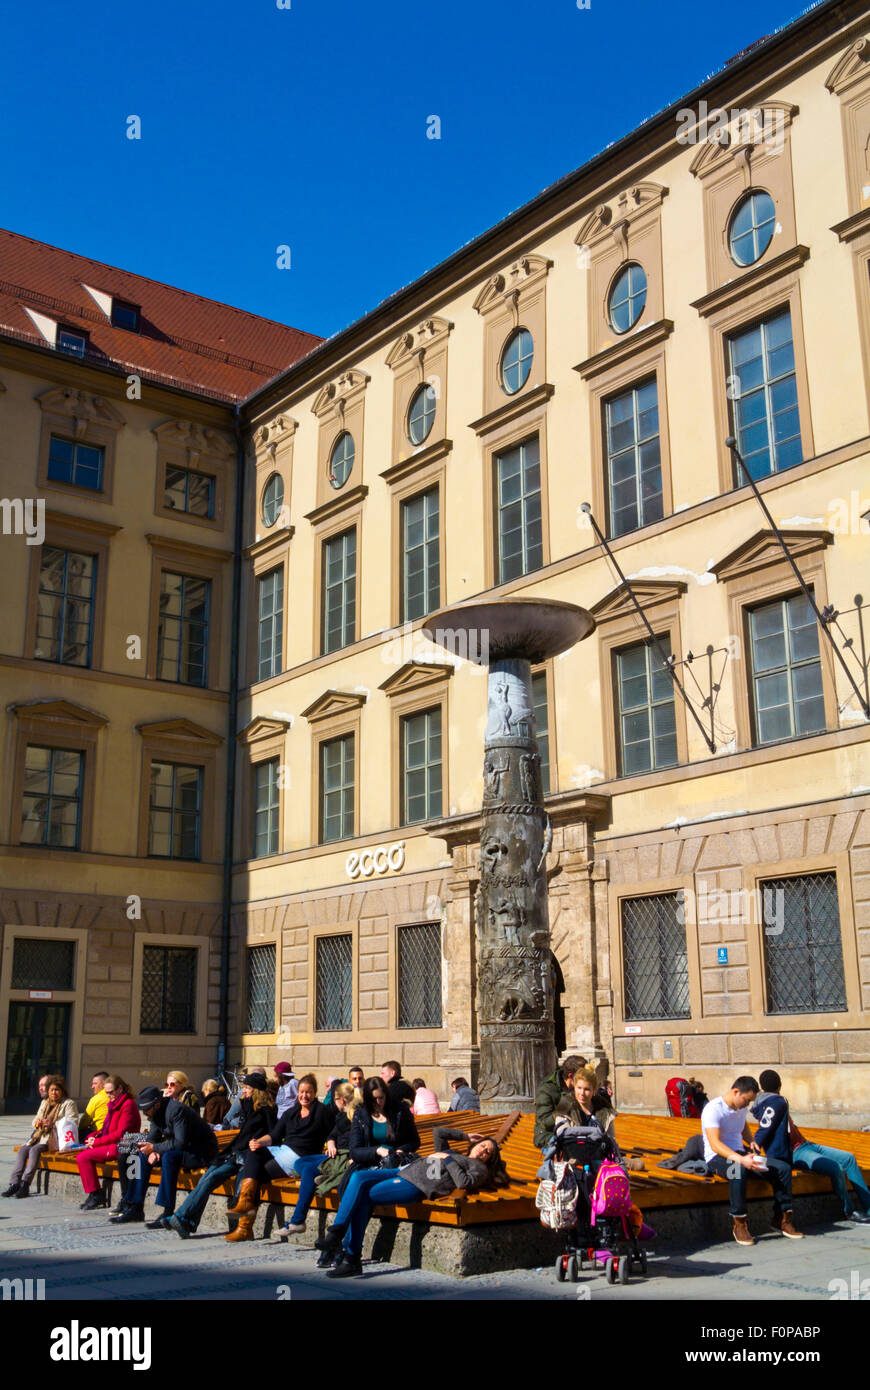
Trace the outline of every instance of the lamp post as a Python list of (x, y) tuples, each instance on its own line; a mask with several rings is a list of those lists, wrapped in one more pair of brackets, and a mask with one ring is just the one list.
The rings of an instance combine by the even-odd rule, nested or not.
[(554, 600), (512, 599), (464, 605), (430, 614), (422, 631), (437, 645), (488, 667), (488, 706), (484, 748), (484, 783), (478, 888), (475, 900), (477, 1007), (480, 1054), (479, 1095), (489, 1113), (531, 1108), (539, 1082), (556, 1066), (554, 1038), (554, 994), (549, 932), (546, 860), (552, 833), (543, 800), (532, 691), (531, 666), (566, 651), (593, 631), (596, 623), (586, 609)]

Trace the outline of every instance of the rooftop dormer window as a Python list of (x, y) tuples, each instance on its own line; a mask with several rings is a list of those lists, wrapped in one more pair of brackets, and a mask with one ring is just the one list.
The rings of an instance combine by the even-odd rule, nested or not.
[(111, 319), (112, 325), (133, 332), (138, 332), (140, 328), (140, 311), (138, 307), (128, 302), (113, 298), (112, 300)]
[(56, 344), (57, 350), (84, 358), (88, 345), (88, 335), (84, 332), (59, 325), (57, 331)]

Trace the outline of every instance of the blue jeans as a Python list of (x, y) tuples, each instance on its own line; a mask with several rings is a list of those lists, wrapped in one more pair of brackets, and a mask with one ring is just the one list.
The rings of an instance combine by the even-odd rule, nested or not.
[[(159, 1156), (161, 1178), (155, 1200), (157, 1205), (166, 1208), (165, 1214), (171, 1214), (174, 1210), (178, 1173), (183, 1168), (194, 1168), (202, 1165), (203, 1160), (194, 1154), (179, 1150), (169, 1150)], [(129, 1205), (142, 1206), (148, 1188), (150, 1175), (152, 1170), (145, 1157), (139, 1153), (137, 1160), (137, 1176), (128, 1185), (126, 1200)]]
[(376, 1205), (387, 1205), (421, 1201), (422, 1197), (419, 1189), (399, 1176), (399, 1169), (370, 1169), (352, 1173), (336, 1217), (336, 1225), (346, 1226), (343, 1244), (346, 1252), (349, 1256), (358, 1258), (361, 1253), (364, 1234), (373, 1209)]
[(216, 1161), (203, 1175), (194, 1189), (188, 1196), (176, 1214), (181, 1219), (196, 1232), (208, 1200), (213, 1191), (227, 1179), (236, 1176), (238, 1166), (232, 1159)]
[[(809, 1142), (805, 1142), (793, 1149), (792, 1160), (794, 1167), (828, 1176), (831, 1180), (833, 1189), (841, 1200), (847, 1217), (854, 1210), (853, 1195), (864, 1213), (870, 1211), (870, 1192), (860, 1170), (854, 1155), (849, 1152)], [(847, 1177), (852, 1184), (853, 1193), (849, 1193), (846, 1183)]]
[(294, 1165), (294, 1170), (300, 1179), (300, 1183), (296, 1206), (289, 1218), (289, 1224), (301, 1224), (305, 1222), (312, 1199), (315, 1193), (315, 1184), (317, 1175), (326, 1158), (323, 1154), (298, 1157)]

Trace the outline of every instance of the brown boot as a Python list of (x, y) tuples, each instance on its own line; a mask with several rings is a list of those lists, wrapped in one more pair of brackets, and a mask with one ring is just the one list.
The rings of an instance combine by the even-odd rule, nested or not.
[(256, 1210), (259, 1203), (259, 1183), (256, 1179), (243, 1179), (236, 1204), (227, 1208), (228, 1213), (234, 1215), (241, 1215), (252, 1210)]
[(775, 1214), (772, 1223), (775, 1229), (779, 1230), (785, 1237), (800, 1239), (804, 1238), (804, 1233), (799, 1232), (795, 1227), (793, 1223), (793, 1212), (789, 1210), (785, 1212)]
[(256, 1213), (256, 1209), (252, 1212), (247, 1212), (241, 1215), (235, 1229), (223, 1237), (227, 1242), (251, 1241), (255, 1239), (253, 1230)]
[(733, 1235), (736, 1242), (741, 1245), (748, 1246), (752, 1246), (756, 1243), (755, 1239), (751, 1234), (745, 1217), (732, 1217), (732, 1221)]

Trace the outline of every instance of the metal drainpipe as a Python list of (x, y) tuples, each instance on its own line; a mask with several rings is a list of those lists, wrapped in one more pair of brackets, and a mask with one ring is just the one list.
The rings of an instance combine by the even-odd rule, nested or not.
[(242, 545), (243, 538), (245, 457), (240, 424), (240, 408), (237, 404), (234, 408), (234, 427), (237, 455), (230, 663), (230, 691), (228, 721), (222, 904), (218, 1068), (225, 1069), (227, 1062), (230, 946), (231, 942), (233, 838), (237, 746), (236, 740), (241, 602)]

